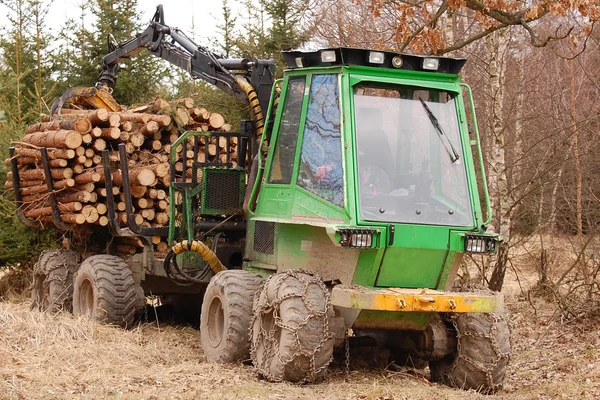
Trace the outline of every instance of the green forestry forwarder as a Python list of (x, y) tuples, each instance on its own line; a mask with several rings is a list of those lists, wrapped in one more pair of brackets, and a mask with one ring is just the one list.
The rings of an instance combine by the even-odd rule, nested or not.
[[(466, 60), (349, 48), (330, 48), (311, 52), (289, 51), (282, 53), (288, 66), (281, 79), (275, 81), (273, 60), (224, 59), (191, 41), (179, 29), (166, 26), (161, 5), (146, 30), (132, 40), (116, 46), (102, 61), (103, 70), (94, 88), (72, 88), (53, 104), (53, 116), (67, 103), (118, 111), (120, 107), (110, 94), (116, 83), (119, 63), (144, 49), (249, 104), (254, 120), (241, 122), (242, 161), (234, 168), (230, 162), (192, 162), (191, 173), (175, 171), (177, 145), (199, 153), (198, 138), (223, 133), (187, 131), (171, 146), (170, 226), (145, 228), (129, 217), (126, 229), (119, 226), (110, 189), (106, 197), (111, 235), (140, 237), (148, 244), (142, 253), (123, 258), (107, 245), (107, 254), (89, 255), (81, 264), (65, 249), (43, 253), (39, 262), (69, 278), (36, 288), (51, 302), (63, 293), (55, 285), (73, 286), (73, 312), (124, 326), (131, 324), (145, 294), (204, 293), (200, 327), (202, 348), (208, 360), (225, 364), (250, 358), (261, 376), (273, 381), (312, 382), (323, 378), (335, 352), (349, 358), (348, 346), (365, 338), (389, 349), (397, 362), (410, 358), (427, 361), (433, 378), (455, 387), (492, 392), (502, 385), (510, 353), (508, 322), (500, 292), (451, 292), (464, 253), (493, 253), (500, 238), (485, 231), (491, 215), (471, 92), (458, 75)], [(167, 238), (171, 249), (165, 258), (156, 258), (149, 237), (157, 235)], [(120, 159), (129, 216), (133, 214), (126, 162)], [(17, 203), (20, 207), (18, 172), (13, 174)], [(198, 260), (193, 268), (184, 265), (195, 253)], [(474, 134), (469, 137), (468, 110), (473, 121)], [(106, 172), (106, 188), (112, 187), (110, 171)]]

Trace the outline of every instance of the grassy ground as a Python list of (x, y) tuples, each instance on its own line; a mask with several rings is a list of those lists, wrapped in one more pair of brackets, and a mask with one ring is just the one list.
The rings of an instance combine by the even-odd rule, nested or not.
[(600, 357), (597, 350), (600, 344), (600, 325), (560, 325), (547, 305), (539, 302), (537, 318), (528, 302), (509, 303), (513, 324), (513, 353), (504, 389), (491, 397), (429, 383), (423, 373), (382, 371), (352, 371), (348, 377), (340, 367), (333, 368), (326, 382), (316, 385), (273, 384), (260, 380), (250, 366), (238, 365), (225, 366), (206, 363), (199, 345), (199, 333), (196, 329), (148, 324), (126, 331), (96, 324), (64, 314), (56, 316), (30, 311), (25, 302), (2, 302), (0, 306), (0, 399), (229, 399), (453, 399), (600, 398)]
[[(600, 399), (600, 320), (566, 323), (558, 316), (554, 305), (541, 298), (529, 298), (523, 294), (535, 281), (535, 275), (521, 272), (519, 282), (511, 275), (507, 277), (505, 288), (507, 306), (511, 313), (512, 337), (512, 355), (503, 390), (489, 396), (449, 388), (429, 382), (427, 371), (359, 370), (345, 374), (342, 367), (333, 366), (326, 381), (317, 385), (272, 384), (259, 379), (251, 367), (246, 365), (217, 365), (206, 362), (199, 344), (199, 332), (192, 328), (150, 324), (139, 325), (128, 331), (76, 319), (68, 314), (51, 315), (29, 310), (28, 300), (0, 301), (0, 399), (312, 399), (377, 399), (381, 400), (420, 399)], [(20, 286), (18, 280), (8, 285)], [(8, 293), (5, 286), (1, 293)]]

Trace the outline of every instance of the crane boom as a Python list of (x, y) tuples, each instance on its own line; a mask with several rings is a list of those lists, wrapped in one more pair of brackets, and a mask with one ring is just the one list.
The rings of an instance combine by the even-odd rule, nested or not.
[(152, 54), (182, 69), (195, 79), (201, 79), (244, 102), (252, 102), (248, 93), (247, 81), (256, 93), (261, 109), (266, 109), (274, 79), (275, 64), (273, 60), (252, 60), (245, 58), (229, 59), (221, 57), (202, 46), (196, 44), (179, 29), (165, 24), (163, 8), (160, 4), (149, 24), (143, 32), (125, 43), (111, 45), (111, 51), (102, 58), (102, 70), (94, 88), (71, 88), (52, 105), (51, 115), (62, 108), (63, 104), (68, 101), (87, 104), (95, 108), (106, 103), (107, 108), (114, 110), (118, 105), (110, 95), (116, 84), (119, 70), (119, 64), (146, 49)]

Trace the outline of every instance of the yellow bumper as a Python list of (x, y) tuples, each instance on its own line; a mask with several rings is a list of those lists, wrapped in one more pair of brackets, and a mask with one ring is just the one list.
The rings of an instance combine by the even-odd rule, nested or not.
[(331, 296), (331, 305), (353, 309), (386, 311), (407, 312), (482, 312), (486, 313), (500, 311), (504, 308), (504, 299), (501, 293), (492, 294), (461, 292), (443, 292), (430, 289), (403, 289), (397, 288), (373, 289), (357, 286), (338, 285), (333, 288)]

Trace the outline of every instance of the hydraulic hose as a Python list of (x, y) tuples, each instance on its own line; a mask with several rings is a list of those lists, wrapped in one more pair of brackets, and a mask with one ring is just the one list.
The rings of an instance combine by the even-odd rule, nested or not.
[(257, 93), (253, 86), (249, 83), (245, 77), (241, 75), (235, 75), (235, 81), (242, 90), (246, 93), (252, 112), (257, 137), (260, 138), (262, 137), (264, 126), (264, 119), (261, 107), (259, 102)]
[(221, 262), (213, 251), (207, 246), (203, 242), (194, 240), (190, 242), (185, 240), (179, 243), (172, 247), (172, 252), (176, 255), (180, 254), (186, 251), (191, 251), (196, 253), (200, 255), (208, 264), (215, 274), (216, 273), (226, 270), (226, 268)]

